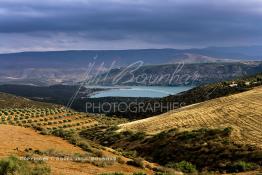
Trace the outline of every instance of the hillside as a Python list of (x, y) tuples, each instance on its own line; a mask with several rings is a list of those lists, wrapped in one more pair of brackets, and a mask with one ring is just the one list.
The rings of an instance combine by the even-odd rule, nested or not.
[(15, 96), (13, 95), (0, 92), (0, 108), (26, 108), (30, 107), (35, 108), (62, 108), (62, 106), (49, 103), (46, 103), (33, 101), (29, 99), (23, 97)]
[(229, 126), (233, 128), (233, 132), (232, 137), (236, 142), (240, 143), (253, 144), (262, 147), (262, 120), (261, 116), (262, 112), (262, 88), (261, 86), (252, 90), (245, 92), (225, 97), (215, 99), (201, 103), (182, 108), (172, 111), (157, 116), (144, 119), (124, 124), (118, 125), (121, 127), (120, 131), (126, 130), (139, 131), (143, 131), (147, 133), (152, 134), (158, 133), (162, 131), (168, 130), (173, 128), (177, 128), (183, 130), (189, 130), (206, 127), (212, 128), (225, 127)]
[[(13, 162), (20, 161), (8, 156), (12, 155), (30, 158), (30, 162), (20, 160), (22, 165), (30, 164), (30, 167), (37, 168), (37, 171), (51, 171), (51, 174), (57, 175), (64, 174), (94, 174), (120, 172), (127, 174), (138, 172), (145, 172), (149, 175), (156, 173), (167, 173), (172, 174), (182, 172), (210, 171), (229, 172), (237, 172), (258, 170), (262, 164), (260, 156), (261, 154), (261, 149), (243, 144), (236, 144), (228, 137), (238, 130), (227, 128), (223, 125), (222, 129), (216, 129), (212, 130), (202, 129), (186, 133), (174, 131), (161, 132), (173, 127), (157, 128), (161, 133), (156, 135), (147, 135), (141, 132), (114, 132), (118, 129), (117, 125), (129, 125), (129, 120), (115, 117), (108, 117), (98, 114), (92, 114), (76, 112), (70, 109), (63, 108), (59, 107), (57, 108), (40, 105), (23, 107), (24, 100), (29, 101), (31, 105), (37, 104), (37, 102), (5, 94), (9, 98), (5, 98), (7, 103), (9, 99), (17, 98), (20, 106), (16, 107), (9, 107), (3, 104), (0, 107), (0, 137), (2, 141), (0, 148), (0, 165), (3, 166), (3, 161)], [(33, 160), (44, 157), (49, 159), (43, 163)], [(189, 170), (183, 168), (184, 164), (189, 164)], [(203, 162), (202, 160), (208, 158), (210, 161)], [(180, 155), (182, 149), (186, 154)], [(252, 131), (260, 132), (252, 128)], [(139, 131), (144, 131), (138, 127)]]
[[(49, 175), (49, 170), (54, 175), (58, 175), (62, 174), (67, 175), (75, 174), (86, 175), (120, 172), (126, 173), (145, 172), (150, 175), (153, 170), (133, 166), (126, 163), (132, 159), (124, 157), (116, 151), (102, 146), (80, 137), (78, 133), (82, 130), (95, 127), (102, 127), (106, 125), (115, 125), (126, 121), (122, 119), (112, 118), (105, 117), (101, 115), (93, 115), (85, 113), (79, 113), (61, 106), (47, 103), (38, 102), (24, 98), (15, 96), (8, 94), (0, 93), (0, 137), (1, 141), (0, 152), (0, 174), (2, 173), (5, 162), (8, 162), (10, 169), (12, 164), (20, 165), (24, 169), (30, 168), (33, 171), (39, 171), (31, 174)], [(39, 159), (49, 159), (43, 162), (38, 160)], [(27, 160), (20, 160), (21, 157), (25, 157)], [(20, 168), (19, 173), (23, 174)]]
[[(42, 152), (47, 160), (47, 164), (50, 166), (52, 175), (70, 175), (74, 174), (85, 175), (89, 175), (112, 172), (124, 172), (128, 173), (137, 172), (141, 172), (142, 170), (128, 165), (122, 164), (115, 162), (108, 166), (97, 166), (91, 163), (81, 162), (66, 160), (56, 160), (57, 157), (63, 158), (68, 157), (76, 155), (85, 155), (88, 153), (81, 149), (70, 144), (66, 141), (58, 137), (41, 135), (37, 133), (31, 129), (15, 126), (5, 125), (1, 125), (0, 130), (0, 137), (1, 141), (0, 150), (0, 158), (6, 157), (10, 155), (23, 156), (39, 157), (39, 152)], [(109, 157), (114, 157), (118, 156), (108, 151), (104, 150), (103, 153)]]

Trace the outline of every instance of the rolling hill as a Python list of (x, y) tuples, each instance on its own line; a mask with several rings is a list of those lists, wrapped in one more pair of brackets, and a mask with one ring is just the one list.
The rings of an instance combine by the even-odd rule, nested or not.
[[(259, 116), (262, 88), (260, 87), (246, 92), (201, 103), (180, 109), (177, 113), (182, 113), (185, 119), (182, 121), (178, 118), (172, 116), (173, 112), (162, 114), (167, 117), (155, 117), (142, 120), (130, 123), (128, 119), (123, 119), (96, 114), (80, 113), (60, 106), (56, 107), (51, 104), (36, 102), (7, 94), (2, 94), (3, 99), (11, 106), (7, 106), (4, 102), (0, 104), (0, 138), (2, 142), (0, 149), (0, 163), (4, 161), (15, 161), (10, 155), (34, 159), (46, 157), (48, 161), (40, 164), (35, 161), (29, 161), (40, 171), (44, 167), (46, 171), (50, 170), (52, 174), (94, 174), (120, 172), (126, 173), (145, 172), (149, 175), (157, 172), (162, 173), (178, 174), (182, 171), (188, 172), (184, 169), (180, 169), (184, 163), (192, 165), (192, 172), (201, 171), (238, 172), (250, 170), (258, 170), (261, 165), (261, 137), (260, 133), (261, 125)], [(127, 132), (114, 132), (119, 129), (118, 125)], [(201, 110), (205, 117), (200, 117), (197, 109)], [(251, 167), (247, 169), (237, 169), (247, 165)], [(216, 114), (223, 108), (224, 115)], [(246, 143), (257, 145), (259, 148), (251, 146)], [(182, 131), (198, 129), (187, 133)], [(114, 161), (106, 159), (113, 156)], [(251, 103), (247, 111), (247, 102)], [(209, 127), (214, 129), (203, 129), (203, 127)], [(235, 105), (242, 110), (234, 109)], [(175, 127), (179, 130), (168, 130)], [(232, 142), (231, 137), (238, 143)], [(249, 115), (245, 119), (243, 115)], [(191, 117), (187, 116), (189, 112)], [(202, 160), (210, 159), (204, 162)], [(233, 128), (232, 132), (229, 127)]]
[(174, 128), (177, 128), (181, 130), (189, 130), (203, 128), (220, 128), (231, 127), (233, 128), (233, 132), (231, 136), (236, 143), (251, 144), (262, 147), (262, 116), (262, 88), (261, 86), (252, 90), (245, 92), (225, 97), (223, 97), (192, 105), (168, 112), (157, 116), (135, 121), (119, 125), (121, 129), (119, 130), (122, 131), (127, 130), (145, 132), (149, 134), (154, 134)]
[(64, 108), (60, 105), (57, 105), (49, 103), (39, 102), (34, 101), (26, 98), (13, 95), (5, 93), (0, 92), (0, 108), (26, 108), (30, 107), (35, 108), (53, 108), (51, 109), (58, 108)]
[[(74, 161), (70, 159), (64, 159), (67, 158), (74, 157), (74, 155), (85, 155), (88, 153), (77, 147), (60, 138), (54, 136), (50, 136), (42, 135), (29, 128), (24, 128), (16, 126), (5, 125), (1, 125), (0, 130), (0, 137), (1, 141), (0, 150), (0, 158), (6, 157), (10, 155), (13, 155), (21, 157), (30, 156), (34, 158), (40, 157), (39, 152), (42, 152), (42, 154), (45, 158), (45, 161), (49, 167), (50, 166), (52, 175), (70, 175), (74, 174), (83, 175), (94, 175), (103, 173), (116, 172), (127, 172), (125, 173), (139, 172), (144, 171), (140, 169), (129, 165), (116, 163), (116, 162), (109, 166), (97, 166), (91, 163)], [(118, 156), (106, 150), (103, 150), (103, 154), (109, 157), (115, 157)], [(150, 171), (147, 171), (148, 174), (151, 174)]]
[[(133, 160), (123, 156), (117, 151), (97, 144), (89, 140), (80, 137), (78, 133), (85, 129), (91, 129), (95, 127), (102, 127), (108, 125), (114, 125), (125, 122), (127, 120), (106, 117), (101, 115), (93, 115), (85, 113), (80, 113), (64, 107), (47, 103), (37, 102), (25, 98), (14, 96), (9, 94), (1, 93), (0, 96), (0, 137), (1, 141), (0, 152), (0, 167), (2, 168), (5, 161), (9, 164), (18, 164), (24, 168), (28, 168), (27, 166), (38, 168), (37, 171), (44, 171), (39, 174), (47, 175), (50, 169), (52, 175), (58, 175), (62, 174), (67, 175), (75, 174), (86, 175), (93, 175), (107, 173), (121, 172), (130, 174), (137, 172), (144, 172), (148, 174), (153, 174), (152, 169), (137, 167), (128, 164), (127, 161)], [(144, 163), (150, 164), (148, 161)]]

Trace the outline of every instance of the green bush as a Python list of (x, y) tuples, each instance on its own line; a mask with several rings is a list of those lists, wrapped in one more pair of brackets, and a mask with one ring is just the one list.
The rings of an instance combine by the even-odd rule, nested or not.
[(78, 146), (84, 150), (88, 152), (92, 152), (92, 147), (90, 146), (88, 142), (84, 141), (79, 141), (81, 142), (77, 143), (77, 147)]
[(17, 174), (22, 175), (27, 175), (28, 163), (24, 161), (21, 161), (15, 157), (10, 157), (5, 159), (4, 159), (0, 161), (0, 174), (3, 175), (13, 175)]
[(44, 164), (38, 164), (32, 169), (31, 174), (32, 175), (48, 175), (52, 172), (51, 171), (50, 167), (49, 167)]
[(142, 140), (144, 139), (146, 135), (145, 134), (144, 132), (139, 132), (135, 133), (131, 133), (131, 135), (129, 139), (129, 141)]
[(1, 160), (0, 161), (0, 174), (3, 175), (49, 175), (51, 172), (51, 170), (46, 164), (42, 163), (38, 163), (21, 160), (15, 157), (12, 156)]
[(44, 130), (40, 131), (40, 134), (45, 135), (49, 135), (49, 133), (47, 129), (42, 129)]
[(131, 150), (127, 150), (123, 151), (120, 149), (119, 151), (121, 152), (123, 156), (130, 158), (133, 158), (137, 156), (137, 151), (133, 150), (135, 151)]
[(180, 161), (182, 162), (176, 163), (172, 162), (167, 164), (166, 166), (170, 168), (173, 168), (177, 170), (181, 171), (185, 173), (193, 173), (197, 171), (195, 165), (194, 165), (189, 162), (185, 161)]
[(157, 172), (153, 175), (172, 175), (167, 173), (161, 172)]

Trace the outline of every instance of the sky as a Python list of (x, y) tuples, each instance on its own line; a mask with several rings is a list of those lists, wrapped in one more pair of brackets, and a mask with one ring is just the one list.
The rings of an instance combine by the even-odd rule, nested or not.
[(112, 49), (131, 49), (154, 48), (184, 48), (218, 46), (239, 46), (262, 45), (262, 0), (46, 0), (42, 1), (32, 0), (0, 0), (0, 53), (27, 51), (64, 50), (89, 50)]

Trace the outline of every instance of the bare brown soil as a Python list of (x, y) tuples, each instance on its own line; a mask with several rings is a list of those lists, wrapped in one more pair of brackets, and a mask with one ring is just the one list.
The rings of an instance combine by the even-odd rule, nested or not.
[[(32, 129), (19, 127), (19, 126), (4, 125), (0, 125), (0, 138), (1, 142), (0, 147), (0, 156), (1, 158), (13, 155), (20, 157), (26, 155), (25, 149), (31, 148), (34, 150), (47, 150), (52, 149), (66, 153), (85, 153), (81, 149), (70, 144), (66, 141), (60, 138), (53, 136), (41, 135), (36, 132)], [(112, 165), (104, 167), (99, 167), (89, 163), (81, 163), (69, 161), (55, 160), (53, 157), (52, 161), (50, 156), (47, 162), (51, 166), (52, 175), (75, 175), (73, 174), (82, 175), (93, 175), (102, 173), (117, 172), (131, 173), (136, 172), (147, 172), (148, 174), (152, 174), (152, 172), (148, 170), (143, 170), (129, 165), (116, 163)], [(109, 155), (114, 156), (111, 152), (104, 150), (105, 154)]]

